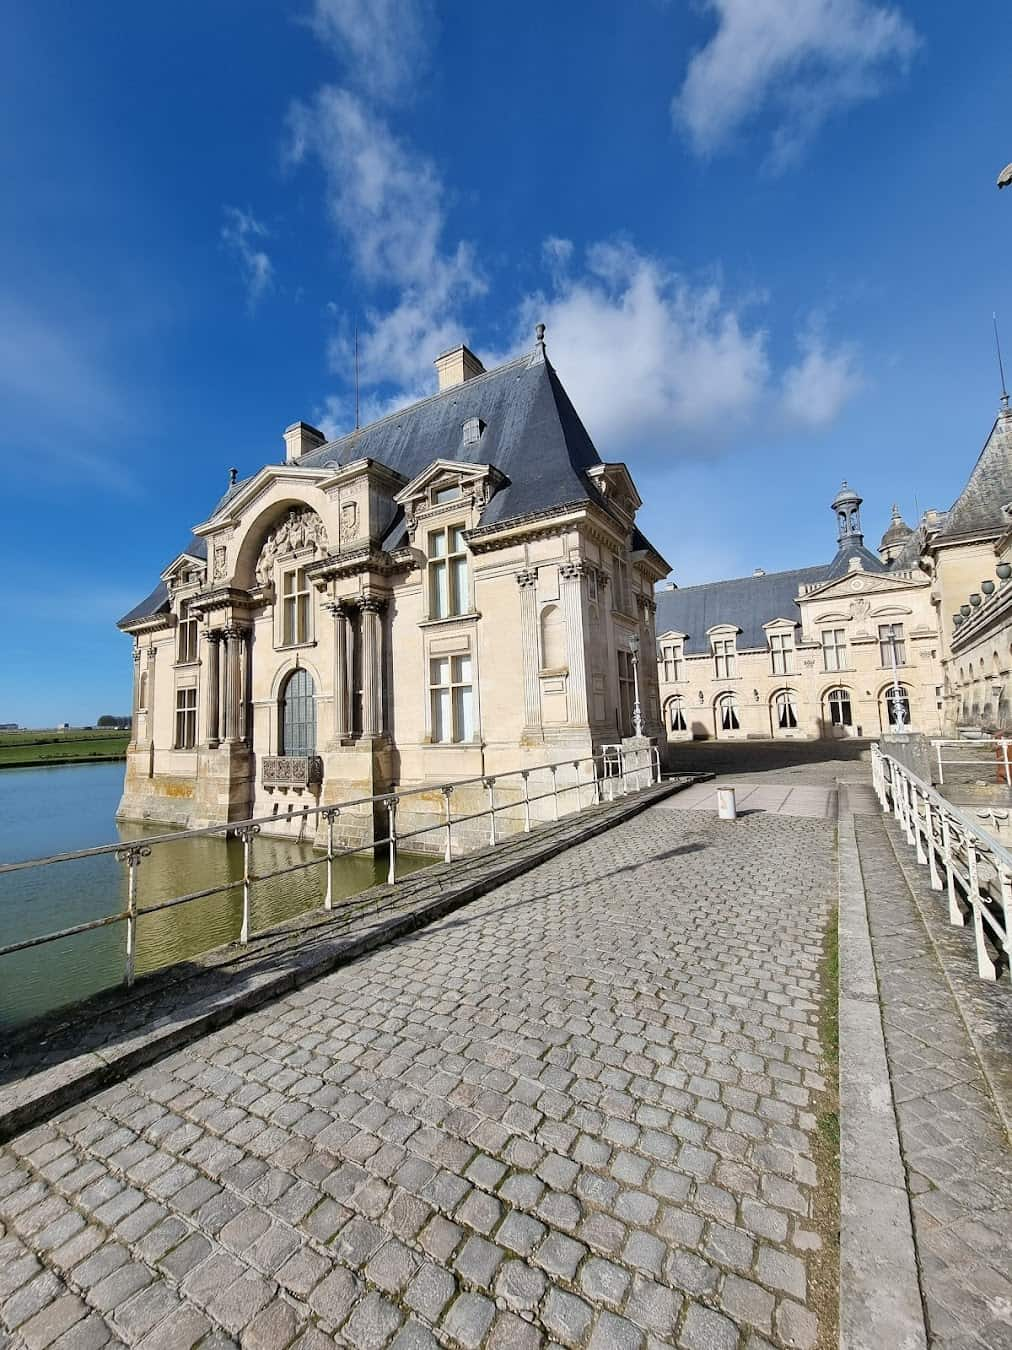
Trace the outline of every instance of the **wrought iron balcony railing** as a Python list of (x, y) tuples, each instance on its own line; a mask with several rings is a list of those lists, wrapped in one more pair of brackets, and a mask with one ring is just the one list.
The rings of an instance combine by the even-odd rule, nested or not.
[(262, 760), (261, 777), (262, 785), (267, 788), (303, 788), (322, 782), (323, 774), (322, 758), (316, 756), (265, 756)]

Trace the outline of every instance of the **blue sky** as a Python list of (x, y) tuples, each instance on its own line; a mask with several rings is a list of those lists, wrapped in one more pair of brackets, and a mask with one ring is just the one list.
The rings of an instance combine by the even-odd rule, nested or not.
[(0, 55), (0, 450), (1, 722), (85, 721), (129, 708), (130, 646), (113, 622), (144, 594), (224, 489), (231, 464), (244, 474), (281, 455), (283, 426), (300, 417), (336, 432), (351, 424), (350, 334), (360, 324), (364, 406), (370, 413), (432, 390), (434, 356), (464, 339), (488, 362), (530, 345), (535, 321), (546, 321), (549, 353), (605, 458), (627, 460), (646, 503), (640, 519), (683, 583), (822, 561), (833, 552), (832, 496), (844, 475), (865, 494), (865, 531), (874, 545), (896, 499), (905, 513), (951, 504), (987, 434), (999, 396), (990, 324), (997, 308), (1012, 362), (1012, 303), (1006, 299), (1012, 192), (998, 194), (994, 178), (1011, 156), (1008, 5), (899, 0), (563, 0), (538, 6), (461, 6), (426, 0), (182, 0), (167, 6), (38, 4), (9, 8)]

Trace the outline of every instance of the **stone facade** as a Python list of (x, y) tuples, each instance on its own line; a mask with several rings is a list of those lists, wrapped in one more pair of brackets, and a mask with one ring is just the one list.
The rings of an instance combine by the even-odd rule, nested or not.
[[(286, 431), (286, 460), (235, 484), (163, 574), (159, 589), (119, 623), (134, 639), (134, 725), (120, 815), (195, 826), (274, 814), (281, 830), (289, 811), (538, 766), (586, 754), (633, 732), (628, 641), (655, 650), (653, 587), (669, 568), (635, 527), (640, 500), (624, 464), (602, 464), (548, 361), (541, 336), (532, 354), (489, 373), (465, 347), (438, 359), (439, 394), (333, 443), (303, 422)], [(646, 662), (640, 689), (648, 734), (659, 732), (659, 702), (652, 662)], [(340, 813), (343, 833), (370, 838), (375, 810), (369, 803)], [(434, 790), (413, 799), (410, 810), (422, 821), (442, 817), (443, 798)], [(471, 792), (478, 810), (486, 795), (480, 783)]]

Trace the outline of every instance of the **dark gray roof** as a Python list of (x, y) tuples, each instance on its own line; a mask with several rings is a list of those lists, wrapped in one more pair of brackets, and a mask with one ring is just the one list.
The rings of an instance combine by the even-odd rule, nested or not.
[[(164, 581), (160, 581), (154, 590), (142, 601), (118, 621), (117, 626), (122, 627), (168, 612), (169, 606), (168, 589)], [(178, 557), (184, 554), (206, 560), (207, 554), (207, 541), (193, 535), (186, 545), (173, 557)]]
[(1012, 412), (1001, 412), (997, 418), (966, 485), (947, 514), (939, 538), (983, 532), (1002, 532), (1008, 525), (1001, 508), (1012, 499)]
[(766, 647), (767, 639), (762, 625), (778, 618), (801, 621), (796, 599), (801, 586), (815, 584), (827, 579), (828, 566), (824, 565), (656, 592), (654, 597), (657, 603), (656, 628), (658, 635), (668, 631), (686, 633), (685, 651), (689, 654), (707, 654), (711, 648), (707, 630), (719, 624), (732, 624), (741, 630), (737, 645), (742, 649)]
[(888, 569), (878, 556), (867, 549), (859, 538), (853, 536), (841, 545), (835, 557), (826, 570), (824, 579), (828, 581), (844, 575), (850, 570), (850, 563), (853, 558), (860, 558), (864, 570), (868, 572), (883, 572)]
[[(549, 361), (537, 352), (473, 378), (320, 447), (299, 459), (299, 465), (316, 467), (332, 463), (343, 465), (363, 458), (375, 459), (411, 480), (437, 458), (495, 465), (510, 481), (493, 498), (482, 518), (483, 527), (575, 502), (588, 501), (606, 504), (584, 471), (602, 461)], [(476, 417), (486, 426), (478, 442), (464, 445), (463, 422)], [(386, 544), (395, 542), (396, 530)]]

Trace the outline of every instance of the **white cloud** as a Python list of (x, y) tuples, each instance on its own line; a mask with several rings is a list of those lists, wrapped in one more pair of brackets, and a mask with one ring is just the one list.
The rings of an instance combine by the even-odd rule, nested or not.
[(789, 419), (799, 425), (815, 429), (828, 425), (836, 419), (844, 406), (862, 388), (863, 380), (855, 347), (845, 343), (834, 350), (828, 349), (822, 334), (811, 330), (799, 338), (800, 360), (784, 372), (782, 383), (782, 406)]
[(263, 297), (274, 287), (274, 272), (271, 258), (258, 242), (270, 236), (268, 229), (248, 211), (233, 207), (224, 207), (225, 221), (221, 229), (222, 242), (238, 261), (246, 288), (248, 309), (252, 312)]
[(771, 152), (772, 167), (783, 168), (796, 158), (828, 117), (846, 106), (878, 95), (891, 72), (905, 68), (919, 44), (916, 32), (896, 7), (871, 0), (705, 0), (717, 16), (718, 28), (708, 43), (692, 57), (682, 88), (671, 105), (676, 124), (684, 127), (696, 152), (705, 155), (725, 149), (742, 126), (767, 106), (778, 119)]
[[(359, 97), (345, 89), (327, 87), (309, 103), (296, 103), (290, 114), (290, 159), (297, 164), (315, 158), (325, 173), (328, 211), (348, 250), (358, 278), (376, 291), (393, 290), (399, 293), (390, 308), (374, 305), (367, 310), (360, 337), (360, 367), (363, 384), (397, 383), (406, 393), (431, 389), (433, 358), (462, 338), (461, 306), (487, 288), (471, 246), (464, 242), (445, 244), (445, 190), (436, 166), (394, 135), (385, 120), (373, 113)], [(332, 366), (346, 377), (352, 366), (347, 326), (331, 345)]]
[(419, 80), (427, 64), (428, 38), (433, 22), (432, 8), (428, 0), (316, 0), (310, 22), (317, 37), (336, 52), (345, 64), (348, 79), (374, 98), (389, 99), (401, 95)]

